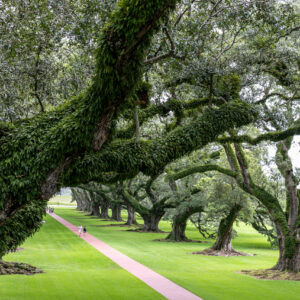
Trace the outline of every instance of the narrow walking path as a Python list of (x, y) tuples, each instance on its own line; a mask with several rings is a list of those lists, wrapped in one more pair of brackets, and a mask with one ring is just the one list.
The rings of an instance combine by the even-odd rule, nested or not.
[[(204, 300), (199, 297), (195, 295), (183, 288), (164, 277), (132, 259), (111, 247), (100, 240), (89, 234), (86, 233), (80, 237), (100, 252), (109, 258), (123, 268), (144, 282), (149, 286), (155, 290), (168, 299), (173, 300)], [(55, 219), (74, 233), (78, 236), (78, 228), (74, 225), (65, 220), (54, 213), (48, 214)]]

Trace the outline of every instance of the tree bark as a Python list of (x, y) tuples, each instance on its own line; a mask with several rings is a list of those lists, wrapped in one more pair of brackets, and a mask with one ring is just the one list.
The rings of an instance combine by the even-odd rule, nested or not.
[(83, 196), (82, 201), (83, 199), (82, 203), (83, 201), (82, 210), (85, 212), (90, 212), (92, 211), (92, 207), (91, 202), (89, 198), (89, 195), (87, 191), (82, 189)]
[(86, 212), (90, 212), (91, 210), (91, 206), (89, 202), (87, 201), (83, 201), (82, 206), (82, 211)]
[(99, 206), (99, 202), (97, 201), (93, 201), (91, 207), (92, 211), (91, 212), (91, 216), (95, 216), (100, 217)]
[(166, 239), (168, 240), (179, 241), (188, 241), (188, 239), (185, 234), (186, 227), (188, 218), (194, 214), (198, 212), (202, 212), (203, 208), (199, 201), (199, 203), (195, 203), (191, 202), (192, 203), (184, 203), (180, 206), (177, 208), (177, 212), (173, 218), (172, 231), (167, 237)]
[(293, 254), (289, 257), (285, 257), (285, 251), (287, 251), (283, 248), (280, 248), (280, 255), (277, 263), (272, 269), (276, 270), (285, 271), (289, 271), (298, 273), (300, 269), (300, 247), (299, 243), (298, 243)]
[(181, 241), (188, 241), (188, 239), (185, 234), (186, 225), (187, 223), (187, 219), (181, 221), (177, 218), (174, 218), (172, 226), (172, 232), (167, 236), (166, 240)]
[(109, 203), (107, 201), (103, 200), (101, 201), (100, 210), (101, 208), (100, 218), (104, 219), (108, 219), (110, 218), (109, 215), (108, 211), (109, 207)]
[[(284, 140), (278, 146), (276, 156), (276, 163), (285, 180), (287, 196), (287, 213), (284, 212), (277, 198), (255, 184), (252, 180), (249, 174), (246, 174), (249, 185), (240, 185), (245, 191), (255, 196), (267, 209), (270, 216), (274, 223), (275, 223), (279, 246), (279, 258), (277, 264), (272, 269), (283, 271), (300, 272), (300, 244), (299, 229), (296, 222), (299, 217), (299, 200), (296, 186), (298, 182), (292, 171), (291, 165), (291, 161), (288, 155), (288, 151), (291, 141)], [(240, 145), (238, 145), (237, 154), (238, 159), (239, 159), (238, 154), (242, 154), (242, 149)], [(239, 160), (240, 166), (242, 170), (245, 169), (244, 162)]]
[(82, 200), (80, 196), (80, 192), (79, 194), (78, 189), (75, 188), (71, 188), (72, 198), (72, 200), (75, 200), (77, 205), (76, 211), (77, 210), (83, 210), (82, 207), (83, 203), (82, 205)]
[(276, 270), (283, 271), (300, 272), (300, 237), (298, 232), (296, 236), (292, 236), (288, 234), (285, 235), (281, 225), (276, 220), (275, 222), (276, 228), (278, 241), (279, 251), (279, 257), (276, 265), (271, 269)]
[(142, 215), (142, 217), (144, 221), (144, 225), (142, 231), (147, 232), (161, 232), (158, 226), (161, 219), (165, 213), (164, 211), (154, 214), (156, 213), (150, 213), (146, 215)]
[(128, 216), (127, 223), (126, 221), (125, 225), (129, 225), (129, 226), (133, 225), (137, 225), (138, 224), (136, 220), (136, 213), (133, 207), (129, 205), (127, 205)]
[(75, 200), (77, 204), (76, 210), (81, 210), (79, 211), (83, 210), (82, 207), (82, 202), (78, 199)]
[(214, 250), (228, 252), (234, 252), (231, 241), (232, 239), (232, 230), (233, 224), (242, 208), (240, 204), (235, 204), (231, 209), (228, 215), (220, 221), (217, 239), (213, 246), (209, 249)]
[(121, 212), (122, 208), (121, 205), (117, 204), (116, 204), (112, 206), (112, 219), (116, 221), (122, 221)]

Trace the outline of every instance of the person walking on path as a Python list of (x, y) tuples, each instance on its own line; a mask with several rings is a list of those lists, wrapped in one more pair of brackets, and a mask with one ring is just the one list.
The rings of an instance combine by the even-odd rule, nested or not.
[(83, 228), (83, 233), (84, 235), (87, 231), (87, 229), (86, 224)]
[(78, 226), (78, 235), (81, 236), (82, 229), (82, 225)]

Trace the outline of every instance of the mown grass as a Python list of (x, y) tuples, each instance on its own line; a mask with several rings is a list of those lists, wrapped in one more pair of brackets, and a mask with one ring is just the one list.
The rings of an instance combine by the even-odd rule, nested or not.
[(41, 230), (32, 238), (28, 239), (23, 246), (25, 250), (4, 256), (4, 260), (11, 261), (25, 262), (41, 268), (45, 273), (32, 276), (18, 275), (0, 276), (0, 300), (32, 300), (36, 299), (41, 300), (55, 300), (59, 299), (68, 300), (78, 299), (82, 300), (97, 299), (164, 299), (162, 296), (111, 261), (49, 216), (46, 216), (46, 221)]
[[(87, 216), (73, 209), (58, 208), (55, 212), (72, 223), (86, 225), (90, 233), (122, 252), (203, 298), (207, 300), (221, 299), (240, 300), (253, 299), (258, 300), (275, 299), (286, 300), (299, 299), (300, 289), (300, 282), (286, 281), (259, 280), (246, 275), (237, 273), (237, 271), (248, 269), (260, 269), (273, 267), (278, 257), (278, 251), (271, 248), (265, 237), (259, 234), (250, 227), (243, 224), (237, 227), (238, 236), (233, 242), (234, 249), (244, 252), (255, 254), (255, 256), (229, 257), (215, 257), (189, 254), (195, 251), (200, 251), (210, 246), (213, 241), (208, 244), (203, 244), (194, 242), (188, 243), (155, 242), (154, 239), (164, 238), (167, 234), (142, 233), (127, 231), (127, 227), (99, 227), (99, 225), (107, 225), (114, 222), (107, 221)], [(190, 239), (201, 241), (200, 234), (190, 225), (187, 230), (187, 234)], [(170, 223), (162, 222), (159, 228), (165, 231), (170, 230)]]
[(57, 205), (72, 206), (76, 206), (76, 204), (75, 202), (71, 203), (72, 198), (71, 196), (63, 195), (58, 195), (53, 197), (48, 201), (48, 205)]

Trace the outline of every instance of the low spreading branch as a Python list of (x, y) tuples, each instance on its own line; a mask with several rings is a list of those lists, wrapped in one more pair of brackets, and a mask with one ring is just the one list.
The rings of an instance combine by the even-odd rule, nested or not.
[(180, 126), (172, 131), (162, 138), (150, 141), (146, 141), (140, 140), (137, 144), (132, 141), (121, 141), (105, 146), (101, 152), (93, 154), (86, 155), (83, 159), (79, 160), (66, 171), (62, 180), (67, 186), (74, 184), (92, 181), (102, 182), (104, 172), (114, 172), (127, 175), (127, 179), (133, 178), (140, 172), (150, 176), (159, 172), (169, 163), (189, 153), (194, 150), (199, 149), (216, 140), (219, 135), (230, 129), (251, 123), (256, 118), (256, 111), (244, 103), (231, 103), (217, 108), (210, 108), (205, 110), (201, 116), (187, 124)]
[(244, 142), (252, 145), (256, 145), (263, 141), (270, 141), (277, 142), (285, 139), (292, 136), (300, 134), (300, 125), (296, 126), (295, 126), (283, 131), (270, 132), (265, 134), (263, 134), (255, 138), (253, 138), (247, 135), (235, 136), (220, 138), (219, 137), (218, 142), (222, 143), (222, 144), (235, 142), (233, 143), (242, 143)]

